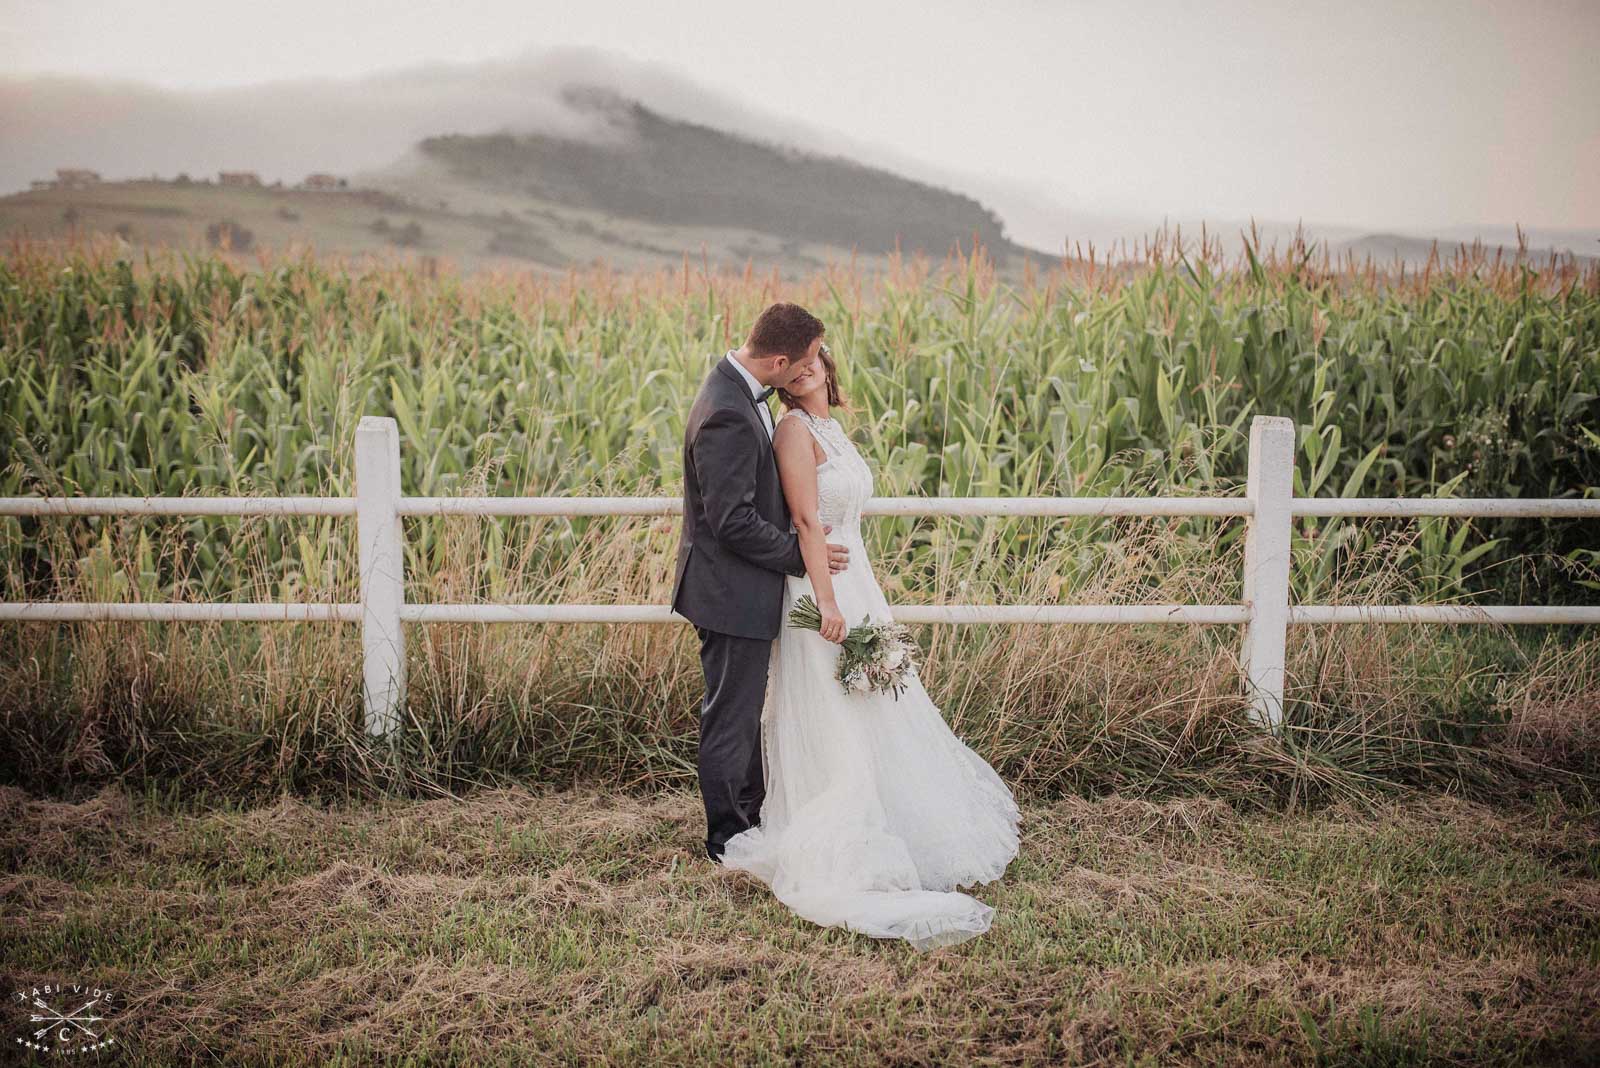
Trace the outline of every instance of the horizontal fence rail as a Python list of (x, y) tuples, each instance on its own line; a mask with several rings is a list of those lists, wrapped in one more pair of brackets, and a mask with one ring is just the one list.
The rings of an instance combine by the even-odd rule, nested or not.
[[(862, 508), (865, 516), (1102, 517), (1138, 516), (1142, 517), (1185, 516), (1245, 517), (1252, 513), (1250, 503), (1242, 498), (1172, 497), (1113, 497), (1085, 498), (1035, 497), (978, 497), (960, 498), (871, 497)], [(453, 497), (403, 497), (396, 508), (401, 516), (619, 516), (682, 515), (682, 497), (637, 498), (511, 497), (475, 498)]]
[(356, 497), (264, 497), (234, 498), (195, 496), (175, 497), (145, 497), (26, 498), (0, 498), (0, 515), (27, 516), (99, 516), (122, 515), (206, 516), (275, 516), (279, 515), (352, 516), (356, 514)]
[[(963, 498), (871, 497), (863, 507), (864, 516), (1029, 517), (1252, 517), (1252, 503), (1245, 498), (1172, 497), (969, 497)], [(0, 516), (105, 516), (128, 515), (183, 516), (355, 516), (356, 497), (40, 497), (0, 498)], [(1600, 518), (1600, 499), (1528, 498), (1500, 499), (1416, 498), (1292, 498), (1292, 517)], [(402, 516), (552, 517), (679, 516), (682, 512), (682, 497), (629, 497), (512, 496), (484, 498), (456, 497), (402, 497), (395, 510)]]
[[(111, 621), (144, 622), (361, 622), (362, 605), (357, 602), (315, 603), (282, 603), (0, 602), (0, 620), (76, 622)], [(902, 605), (891, 608), (897, 622), (923, 624), (1245, 624), (1252, 617), (1247, 605), (1019, 605), (973, 604), (969, 605)], [(1289, 624), (1600, 624), (1600, 607), (1576, 606), (1290, 606)], [(667, 606), (614, 604), (406, 604), (400, 612), (403, 623), (686, 623)]]
[[(1243, 626), (1242, 683), (1260, 722), (1275, 729), (1282, 720), (1286, 631), (1289, 625), (1358, 624), (1600, 624), (1600, 606), (1289, 605), (1291, 521), (1299, 517), (1509, 517), (1600, 518), (1600, 499), (1300, 498), (1292, 496), (1295, 427), (1287, 418), (1256, 417), (1251, 424), (1246, 492), (1243, 497), (873, 497), (862, 510), (865, 516), (1078, 517), (1222, 517), (1248, 520), (1242, 604), (1074, 605), (903, 605), (892, 608), (896, 621), (921, 624), (1182, 624)], [(357, 521), (361, 600), (353, 603), (0, 603), (0, 621), (271, 622), (358, 623), (363, 627), (365, 726), (376, 737), (396, 730), (405, 691), (404, 623), (686, 624), (669, 606), (614, 604), (417, 604), (404, 601), (402, 519), (410, 516), (569, 517), (682, 515), (680, 497), (409, 497), (401, 494), (398, 427), (392, 418), (364, 417), (356, 434), (356, 497), (0, 497), (0, 516), (354, 516)]]

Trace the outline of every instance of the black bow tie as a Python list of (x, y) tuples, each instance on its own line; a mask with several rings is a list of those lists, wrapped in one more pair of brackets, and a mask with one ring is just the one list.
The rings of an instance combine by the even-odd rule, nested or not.
[(775, 391), (775, 387), (767, 387), (760, 393), (755, 395), (754, 399), (758, 402), (765, 402)]

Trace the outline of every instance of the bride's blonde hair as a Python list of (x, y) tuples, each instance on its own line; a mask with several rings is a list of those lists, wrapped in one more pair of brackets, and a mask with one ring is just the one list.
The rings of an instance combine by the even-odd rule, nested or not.
[[(819, 348), (819, 357), (825, 369), (825, 381), (826, 397), (829, 405), (847, 412), (853, 410), (839, 388), (837, 366), (827, 345), (823, 343)], [(786, 408), (793, 409), (799, 407), (799, 400), (782, 387), (778, 387), (775, 391), (777, 396)]]

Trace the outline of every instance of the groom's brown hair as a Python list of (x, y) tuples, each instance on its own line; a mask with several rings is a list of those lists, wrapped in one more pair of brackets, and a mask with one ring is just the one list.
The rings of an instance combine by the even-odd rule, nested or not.
[(825, 332), (824, 323), (798, 304), (779, 302), (768, 306), (757, 319), (748, 336), (746, 346), (753, 356), (787, 355), (793, 360), (803, 356), (813, 341)]

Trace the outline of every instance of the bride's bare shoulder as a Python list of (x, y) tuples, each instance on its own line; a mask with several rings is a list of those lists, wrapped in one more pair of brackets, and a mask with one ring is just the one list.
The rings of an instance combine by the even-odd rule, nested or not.
[(791, 409), (779, 419), (775, 427), (774, 436), (774, 447), (780, 459), (786, 455), (797, 459), (807, 451), (806, 446), (809, 442), (809, 450), (816, 463), (820, 465), (826, 458), (826, 454), (805, 423), (804, 417)]

